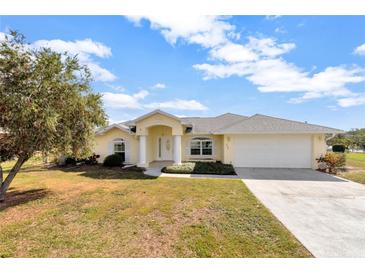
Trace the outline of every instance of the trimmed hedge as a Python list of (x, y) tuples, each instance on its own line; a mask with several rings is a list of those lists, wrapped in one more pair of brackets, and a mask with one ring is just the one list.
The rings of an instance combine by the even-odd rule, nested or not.
[(123, 162), (124, 159), (123, 159), (122, 155), (118, 154), (111, 154), (113, 155), (108, 155), (104, 160), (103, 165), (109, 167), (122, 166)]
[(345, 145), (333, 145), (332, 147), (332, 151), (335, 152), (339, 152), (344, 153), (346, 148)]
[(186, 162), (179, 165), (173, 165), (165, 167), (161, 170), (162, 172), (166, 173), (189, 174), (204, 174), (225, 175), (236, 175), (236, 174), (232, 165), (228, 164), (224, 164), (220, 162)]

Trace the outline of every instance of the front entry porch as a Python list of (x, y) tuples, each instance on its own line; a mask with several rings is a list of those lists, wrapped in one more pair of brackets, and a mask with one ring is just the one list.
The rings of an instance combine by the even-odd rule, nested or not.
[(173, 134), (174, 133), (172, 128), (168, 126), (162, 125), (153, 125), (145, 129), (143, 135), (139, 135), (139, 159), (138, 166), (145, 167), (150, 167), (158, 165), (162, 168), (164, 164), (181, 164), (181, 135)]

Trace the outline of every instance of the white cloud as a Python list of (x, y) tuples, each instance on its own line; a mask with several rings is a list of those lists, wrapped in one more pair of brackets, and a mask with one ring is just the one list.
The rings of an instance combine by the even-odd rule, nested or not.
[(111, 82), (117, 79), (117, 77), (112, 73), (106, 69), (101, 67), (99, 64), (91, 62), (86, 62), (85, 65), (87, 65), (91, 72), (93, 76), (94, 80), (98, 81), (107, 82)]
[(152, 29), (160, 30), (165, 39), (171, 44), (176, 44), (179, 38), (190, 44), (198, 44), (206, 48), (213, 47), (227, 42), (229, 37), (234, 39), (239, 37), (239, 34), (234, 32), (235, 26), (225, 21), (225, 17), (219, 16), (211, 16), (191, 15), (187, 16), (184, 14), (178, 15), (175, 14), (171, 15), (162, 15), (140, 16), (127, 16), (128, 19), (138, 25), (140, 25), (143, 19), (149, 20)]
[(162, 109), (170, 109), (189, 110), (204, 110), (208, 109), (208, 108), (199, 102), (195, 100), (190, 100), (174, 99), (176, 100), (161, 102), (157, 102), (148, 104), (145, 106), (149, 108)]
[(330, 105), (328, 106), (327, 107), (327, 108), (333, 111), (338, 111), (338, 106), (334, 105)]
[(66, 41), (58, 39), (52, 40), (38, 40), (32, 43), (32, 46), (35, 48), (47, 47), (52, 49), (58, 52), (67, 52), (73, 55), (78, 55), (82, 58), (86, 58), (87, 59), (90, 55), (94, 55), (103, 58), (110, 57), (112, 54), (110, 48), (106, 46), (99, 42), (96, 42), (90, 39), (79, 40), (71, 41)]
[(154, 89), (165, 89), (166, 87), (167, 86), (163, 83), (157, 83), (151, 87)]
[(106, 107), (117, 108), (142, 109), (143, 107), (140, 102), (140, 100), (145, 98), (149, 94), (147, 90), (142, 90), (132, 95), (131, 95), (123, 93), (116, 93), (106, 92), (102, 93), (103, 97), (103, 101)]
[(338, 104), (342, 107), (348, 107), (361, 105), (365, 104), (365, 95), (358, 95), (358, 94), (355, 96), (346, 98), (342, 98), (338, 100)]
[(264, 17), (266, 18), (264, 19), (271, 21), (275, 20), (283, 16), (279, 15), (268, 15)]
[(107, 58), (112, 55), (111, 48), (106, 46), (100, 42), (96, 42), (90, 39), (79, 40), (71, 41), (66, 41), (58, 39), (52, 40), (38, 40), (32, 43), (30, 46), (35, 49), (39, 49), (45, 47), (50, 48), (55, 51), (61, 53), (67, 52), (67, 53), (72, 56), (76, 55), (82, 64), (87, 65), (96, 81), (101, 81), (108, 82), (116, 80), (117, 78), (113, 73), (102, 67), (93, 59), (93, 55), (100, 58)]
[(283, 34), (287, 33), (287, 31), (284, 27), (280, 26), (282, 27), (276, 27), (274, 31), (277, 33)]
[(356, 48), (355, 47), (354, 54), (362, 55), (365, 55), (365, 43), (361, 45)]
[(107, 84), (109, 83), (105, 84), (106, 86), (116, 91), (123, 92), (127, 89), (123, 86), (117, 85)]
[[(294, 43), (280, 43), (273, 37), (260, 38), (252, 36), (247, 37), (247, 43), (238, 43), (239, 34), (235, 32), (236, 27), (225, 20), (228, 17), (210, 16), (196, 16), (186, 21), (186, 16), (140, 16), (138, 17), (129, 17), (131, 21), (140, 24), (142, 19), (150, 20), (151, 28), (160, 30), (165, 39), (171, 44), (175, 44), (179, 40), (184, 41), (190, 44), (194, 43), (208, 49), (209, 55), (207, 59), (212, 62), (192, 65), (195, 69), (203, 72), (203, 79), (224, 78), (235, 76), (244, 77), (258, 88), (259, 92), (273, 92), (300, 93), (302, 96), (290, 99), (290, 103), (299, 103), (327, 96), (337, 98), (339, 105), (343, 106), (347, 103), (341, 103), (338, 99), (352, 100), (356, 94), (349, 89), (348, 84), (357, 84), (365, 81), (365, 70), (359, 67), (344, 66), (328, 67), (319, 72), (307, 71), (293, 63), (286, 61), (283, 56), (297, 47)], [(365, 44), (354, 50), (359, 54), (365, 53)], [(280, 16), (266, 16), (267, 20), (276, 20)]]
[(254, 37), (250, 36), (248, 46), (251, 50), (256, 51), (262, 56), (265, 57), (270, 57), (272, 58), (287, 53), (292, 50), (296, 47), (294, 43), (286, 43), (278, 44), (275, 39), (271, 38), (261, 38), (261, 39)]
[(252, 61), (257, 59), (259, 57), (249, 48), (245, 47), (242, 45), (234, 43), (228, 43), (220, 47), (214, 48), (210, 51), (210, 56), (212, 59), (221, 60), (231, 63), (242, 62)]
[(116, 93), (106, 92), (102, 93), (104, 105), (107, 107), (114, 108), (140, 109), (153, 108), (169, 109), (186, 110), (204, 110), (209, 109), (199, 102), (195, 100), (191, 100), (177, 99), (170, 101), (157, 102), (147, 103), (143, 101), (150, 93), (146, 90), (141, 90), (133, 94), (120, 93)]

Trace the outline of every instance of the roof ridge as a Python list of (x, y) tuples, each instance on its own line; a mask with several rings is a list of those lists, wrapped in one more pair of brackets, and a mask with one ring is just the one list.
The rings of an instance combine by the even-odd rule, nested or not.
[(244, 120), (250, 119), (252, 116), (248, 117), (242, 116), (243, 117), (239, 120), (231, 123), (222, 127), (218, 128), (217, 127), (214, 131), (222, 130), (232, 126), (243, 121)]
[(272, 116), (256, 113), (256, 114), (250, 117), (250, 118), (256, 116), (262, 116), (271, 118), (280, 120), (289, 122), (293, 122), (298, 124), (305, 125), (316, 126), (324, 128), (333, 129), (337, 130), (337, 129), (326, 126), (324, 126), (316, 124), (308, 123), (309, 122), (304, 122), (283, 118)]
[(231, 115), (243, 117), (248, 117), (244, 115), (243, 115), (230, 112), (226, 112), (226, 113), (221, 114), (214, 117), (216, 118), (226, 115)]

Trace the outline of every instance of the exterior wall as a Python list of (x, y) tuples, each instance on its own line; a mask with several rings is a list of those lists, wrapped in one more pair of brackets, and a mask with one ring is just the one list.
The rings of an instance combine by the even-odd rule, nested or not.
[(318, 167), (318, 165), (316, 159), (323, 155), (323, 156), (326, 154), (327, 148), (325, 137), (325, 135), (323, 134), (312, 135), (312, 169), (317, 169)]
[(138, 159), (138, 141), (137, 137), (119, 129), (114, 128), (101, 135), (96, 135), (95, 140), (94, 153), (100, 155), (100, 157), (98, 160), (99, 164), (103, 162), (105, 157), (113, 153), (113, 140), (117, 138), (121, 138), (125, 140), (126, 146), (126, 162), (133, 163), (137, 163)]
[(227, 164), (231, 164), (233, 163), (234, 151), (232, 139), (232, 135), (224, 135), (223, 138), (223, 163)]
[(136, 123), (137, 132), (135, 133), (138, 135), (148, 135), (148, 128), (159, 125), (166, 126), (170, 127), (172, 130), (172, 135), (183, 135), (183, 128), (180, 122), (170, 117), (157, 113), (155, 114), (150, 116)]
[(182, 161), (187, 161), (196, 159), (200, 159), (199, 158), (195, 158), (190, 156), (190, 141), (195, 137), (207, 137), (212, 139), (213, 141), (213, 157), (208, 158), (212, 158), (217, 161), (223, 161), (223, 135), (210, 135), (212, 134), (204, 135), (190, 135), (192, 134), (186, 135), (186, 134), (182, 136), (182, 147), (181, 151), (182, 157)]

